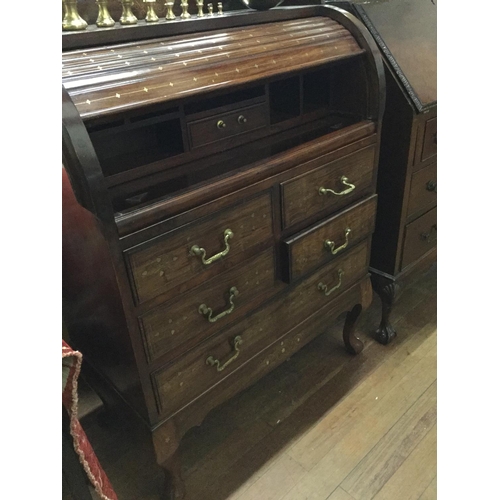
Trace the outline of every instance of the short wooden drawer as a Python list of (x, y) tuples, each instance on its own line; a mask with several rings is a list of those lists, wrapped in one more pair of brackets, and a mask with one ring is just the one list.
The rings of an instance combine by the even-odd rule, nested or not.
[(267, 114), (267, 104), (263, 103), (252, 106), (246, 107), (226, 113), (216, 115), (196, 121), (188, 122), (188, 128), (191, 146), (193, 148), (199, 147), (238, 135), (246, 133), (266, 126), (268, 122)]
[(421, 213), (437, 205), (437, 166), (435, 163), (416, 172), (412, 175), (409, 199), (407, 213), (407, 217), (410, 217), (420, 212)]
[(291, 282), (312, 271), (318, 267), (350, 250), (355, 245), (373, 233), (375, 225), (377, 195), (372, 195), (371, 197), (356, 204), (337, 215), (326, 220), (284, 241), (285, 281)]
[(275, 285), (274, 249), (269, 249), (249, 261), (226, 272), (175, 301), (164, 304), (141, 316), (139, 320), (149, 361), (153, 361), (165, 354), (180, 347), (185, 350), (211, 335), (217, 330), (238, 319), (252, 308), (256, 308), (266, 295)]
[(402, 269), (416, 261), (436, 245), (437, 239), (437, 208), (434, 208), (411, 223), (406, 226), (402, 260)]
[(369, 242), (363, 242), (341, 258), (327, 266), (295, 287), (291, 291), (225, 331), (211, 338), (168, 366), (152, 374), (152, 381), (161, 413), (168, 417), (187, 405), (233, 372), (309, 316), (339, 295), (351, 285), (366, 275), (369, 261)]
[(368, 193), (373, 184), (374, 172), (375, 146), (370, 146), (338, 160), (326, 164), (307, 173), (294, 178), (281, 184), (283, 223), (284, 227), (289, 227), (296, 223), (327, 211), (332, 212), (341, 208)]
[(177, 293), (181, 293), (199, 284), (233, 266), (242, 263), (255, 248), (271, 240), (273, 232), (271, 204), (271, 193), (267, 193), (213, 215), (160, 236), (129, 250), (125, 254), (136, 302), (143, 303), (173, 289)]
[(421, 160), (422, 162), (428, 159), (437, 154), (437, 117), (435, 117), (426, 121), (424, 132), (424, 136), (422, 148)]

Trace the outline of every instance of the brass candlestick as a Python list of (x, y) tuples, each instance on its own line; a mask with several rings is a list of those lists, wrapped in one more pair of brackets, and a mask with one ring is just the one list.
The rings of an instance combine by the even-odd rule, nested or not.
[(218, 15), (223, 15), (223, 6), (222, 2), (218, 2), (217, 7), (218, 5)]
[(64, 10), (65, 14), (62, 23), (62, 29), (66, 31), (70, 31), (83, 30), (87, 28), (87, 22), (82, 18), (80, 16), (77, 10), (77, 0), (63, 0)]
[(205, 15), (203, 11), (203, 4), (204, 0), (196, 0), (196, 4), (198, 9), (198, 17), (205, 17)]
[(114, 26), (115, 22), (111, 16), (108, 10), (108, 0), (96, 0), (98, 7), (98, 16), (95, 24), (99, 27), (110, 27)]
[(214, 15), (213, 11), (213, 7), (212, 3), (208, 3), (207, 6), (208, 10), (208, 14), (209, 16), (213, 16)]
[(174, 1), (169, 1), (165, 3), (166, 7), (167, 7), (166, 20), (175, 20), (176, 18), (176, 17), (173, 11), (174, 3)]
[(154, 5), (156, 2), (156, 0), (143, 0), (147, 5), (147, 11), (146, 16), (145, 18), (146, 22), (157, 22), (159, 19), (154, 9)]
[(133, 3), (133, 0), (122, 0), (122, 14), (120, 19), (120, 23), (123, 25), (132, 25), (137, 24), (137, 19), (135, 15), (133, 13), (131, 8)]
[(192, 16), (188, 13), (188, 4), (187, 0), (181, 0), (181, 5), (180, 3), (182, 10), (181, 19), (188, 19)]

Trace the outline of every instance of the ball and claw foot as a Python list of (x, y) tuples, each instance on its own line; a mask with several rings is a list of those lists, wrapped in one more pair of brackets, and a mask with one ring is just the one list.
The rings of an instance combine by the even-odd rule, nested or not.
[(375, 340), (384, 345), (388, 344), (396, 337), (397, 333), (389, 320), (389, 317), (393, 307), (400, 293), (400, 286), (395, 282), (393, 282), (382, 284), (376, 279), (372, 278), (372, 283), (374, 291), (379, 295), (382, 303), (382, 316), (380, 324), (374, 335)]

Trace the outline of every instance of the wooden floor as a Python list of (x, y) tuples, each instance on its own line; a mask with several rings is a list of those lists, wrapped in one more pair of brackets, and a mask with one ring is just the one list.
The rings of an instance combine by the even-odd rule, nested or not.
[[(182, 442), (181, 449), (188, 500), (430, 500), (436, 497), (436, 272), (435, 268), (403, 292), (391, 318), (399, 334), (392, 344), (383, 347), (368, 336), (380, 319), (380, 303), (376, 295), (372, 306), (360, 320), (358, 330), (365, 343), (365, 350), (359, 356), (350, 356), (343, 349), (341, 339), (342, 317), (333, 325), (328, 333), (320, 336), (276, 370), (240, 395), (210, 413), (200, 427), (190, 431)], [(84, 422), (88, 436), (117, 493), (119, 500), (156, 500), (161, 477), (149, 458), (150, 449), (124, 423), (113, 432), (103, 429), (92, 416)]]

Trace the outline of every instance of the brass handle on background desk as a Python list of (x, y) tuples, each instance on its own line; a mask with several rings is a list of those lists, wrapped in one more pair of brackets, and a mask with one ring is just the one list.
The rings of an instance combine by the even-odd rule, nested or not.
[(435, 181), (429, 181), (426, 185), (426, 189), (431, 192), (435, 192), (437, 195), (437, 182)]
[(334, 241), (330, 240), (325, 240), (324, 245), (330, 251), (332, 255), (336, 255), (339, 252), (347, 247), (349, 242), (349, 234), (353, 231), (349, 228), (345, 228), (345, 243), (340, 246), (336, 248), (335, 249), (335, 245)]
[(247, 119), (244, 115), (240, 115), (237, 120), (239, 124), (243, 124), (247, 123)]
[(225, 249), (210, 258), (206, 259), (206, 250), (198, 245), (193, 245), (190, 250), (190, 255), (201, 256), (203, 265), (208, 265), (218, 260), (228, 254), (230, 249), (229, 241), (234, 235), (230, 228), (224, 231), (224, 237)]
[(437, 239), (437, 224), (434, 224), (428, 233), (421, 233), (420, 237), (422, 237), (420, 238), (428, 243), (432, 243), (436, 241)]
[(350, 193), (357, 187), (353, 184), (348, 182), (348, 178), (346, 176), (342, 176), (341, 179), (342, 184), (343, 184), (348, 187), (348, 188), (343, 191), (339, 192), (337, 192), (331, 189), (329, 189), (322, 187), (319, 188), (319, 194), (322, 195), (332, 194), (338, 196), (342, 196)]
[(223, 120), (219, 120), (216, 124), (218, 129), (222, 129), (226, 128), (226, 124)]
[(217, 366), (217, 373), (222, 371), (239, 356), (240, 351), (239, 348), (243, 342), (242, 336), (236, 336), (232, 342), (235, 353), (221, 365), (221, 363), (218, 359), (214, 359), (214, 356), (209, 356), (206, 360), (206, 364), (212, 366)]
[(235, 307), (233, 300), (239, 293), (236, 287), (231, 287), (229, 291), (229, 299), (230, 307), (226, 310), (213, 317), (212, 318), (213, 310), (205, 304), (201, 304), (198, 309), (200, 314), (206, 316), (209, 322), (213, 323), (227, 315), (231, 314)]
[(324, 284), (321, 281), (318, 285), (318, 289), (319, 291), (323, 291), (325, 296), (329, 296), (332, 292), (340, 288), (342, 283), (342, 277), (344, 273), (343, 269), (339, 269), (338, 272), (338, 280), (339, 278), (338, 284), (333, 287), (329, 290), (328, 291), (328, 286)]

